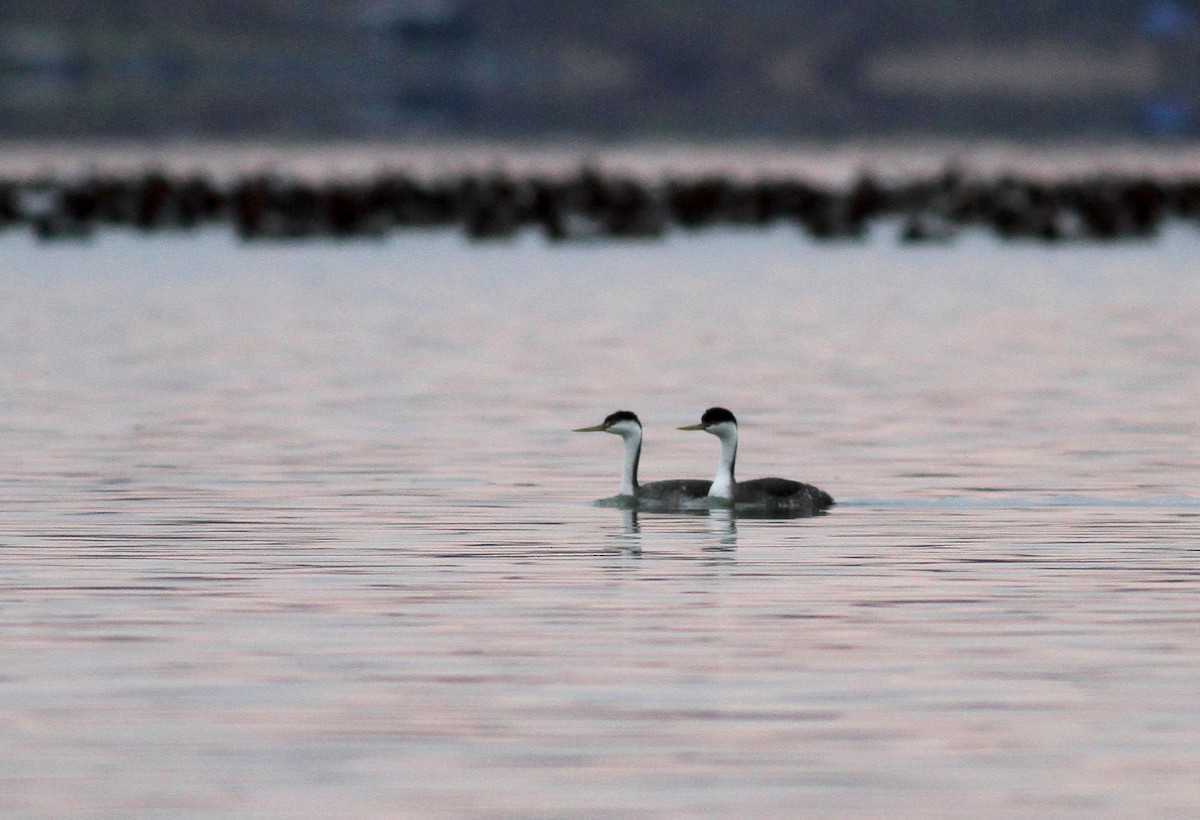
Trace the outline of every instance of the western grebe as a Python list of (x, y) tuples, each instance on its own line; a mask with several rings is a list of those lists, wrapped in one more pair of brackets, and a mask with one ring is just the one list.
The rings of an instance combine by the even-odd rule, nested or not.
[(621, 410), (611, 414), (599, 425), (575, 429), (574, 432), (604, 432), (621, 436), (625, 446), (625, 452), (619, 496), (652, 506), (668, 507), (686, 505), (704, 501), (708, 495), (711, 482), (699, 479), (665, 480), (639, 485), (637, 475), (642, 443), (642, 427), (636, 413)]
[(737, 447), (737, 420), (726, 408), (714, 407), (705, 411), (699, 424), (680, 427), (679, 430), (700, 430), (715, 435), (722, 443), (716, 475), (708, 494), (708, 498), (719, 503), (733, 504), (736, 509), (740, 507), (785, 511), (808, 514), (823, 510), (833, 505), (834, 501), (830, 495), (814, 486), (786, 479), (773, 477), (741, 482), (735, 481), (734, 475)]

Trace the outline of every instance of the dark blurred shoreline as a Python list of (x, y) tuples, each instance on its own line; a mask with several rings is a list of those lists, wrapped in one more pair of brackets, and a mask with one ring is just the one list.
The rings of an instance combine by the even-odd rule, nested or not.
[(550, 241), (648, 240), (678, 231), (788, 224), (815, 240), (851, 241), (865, 237), (873, 223), (895, 222), (901, 242), (947, 242), (964, 230), (983, 230), (1001, 238), (1042, 242), (1148, 240), (1170, 222), (1200, 224), (1200, 146), (977, 144), (966, 143), (773, 145), (767, 143), (598, 145), (331, 143), (282, 144), (210, 142), (167, 144), (106, 143), (12, 144), (0, 146), (0, 225), (29, 230), (41, 240), (83, 240), (105, 227), (148, 233), (224, 225), (244, 240), (377, 238), (404, 230), (452, 230), (474, 240), (503, 241), (534, 230)]

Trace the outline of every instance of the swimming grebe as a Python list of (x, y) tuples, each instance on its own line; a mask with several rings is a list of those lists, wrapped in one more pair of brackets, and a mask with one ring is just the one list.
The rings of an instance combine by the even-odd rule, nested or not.
[(621, 436), (624, 441), (625, 452), (619, 496), (654, 507), (677, 507), (704, 501), (708, 495), (711, 482), (699, 479), (668, 480), (639, 484), (637, 475), (642, 443), (642, 424), (635, 413), (621, 410), (609, 415), (602, 424), (590, 427), (578, 428), (574, 432), (604, 432)]
[(714, 406), (705, 411), (699, 424), (680, 427), (679, 430), (700, 430), (715, 435), (721, 442), (721, 450), (715, 478), (708, 492), (709, 499), (718, 503), (733, 505), (735, 509), (748, 508), (785, 511), (810, 514), (826, 509), (834, 504), (833, 497), (814, 486), (786, 479), (774, 477), (737, 482), (734, 477), (738, 429), (736, 418), (728, 409)]

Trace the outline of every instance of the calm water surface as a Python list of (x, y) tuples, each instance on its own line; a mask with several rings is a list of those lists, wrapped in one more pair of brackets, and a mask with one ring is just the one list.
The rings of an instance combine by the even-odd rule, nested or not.
[[(222, 233), (152, 240), (114, 234), (82, 246), (38, 246), (21, 235), (0, 236), (0, 812), (14, 816), (438, 816), (455, 817), (908, 816), (1197, 816), (1200, 812), (1200, 574), (1200, 233), (1178, 228), (1152, 245), (1050, 248), (967, 237), (950, 247), (906, 249), (883, 234), (864, 245), (816, 246), (787, 231), (676, 236), (663, 243), (552, 248), (531, 236), (511, 245), (472, 246), (451, 235), (409, 235), (377, 244), (241, 246)], [(740, 476), (781, 475), (817, 483), (841, 502), (826, 517), (783, 521), (624, 513), (589, 505), (617, 488), (620, 441), (568, 433), (622, 407), (638, 411), (648, 431), (642, 479), (711, 476), (718, 445), (711, 437), (674, 431), (714, 403), (731, 407), (741, 419)]]

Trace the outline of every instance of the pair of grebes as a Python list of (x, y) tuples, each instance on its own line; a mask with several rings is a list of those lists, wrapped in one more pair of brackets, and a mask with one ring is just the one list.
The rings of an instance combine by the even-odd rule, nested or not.
[(743, 510), (798, 515), (812, 515), (834, 505), (833, 497), (815, 486), (787, 479), (774, 477), (738, 482), (734, 476), (737, 447), (737, 421), (732, 412), (719, 406), (705, 411), (699, 424), (684, 426), (677, 429), (704, 431), (717, 437), (721, 445), (715, 480), (683, 479), (658, 481), (645, 484), (638, 484), (637, 475), (642, 442), (642, 427), (637, 415), (629, 411), (619, 411), (610, 415), (599, 425), (575, 429), (575, 432), (605, 432), (619, 436), (624, 440), (625, 454), (619, 499), (650, 509), (685, 509), (720, 506)]

